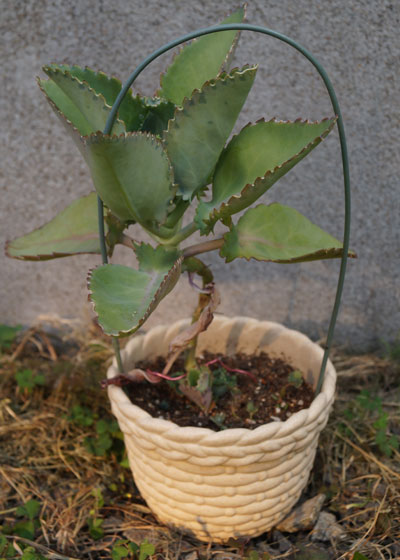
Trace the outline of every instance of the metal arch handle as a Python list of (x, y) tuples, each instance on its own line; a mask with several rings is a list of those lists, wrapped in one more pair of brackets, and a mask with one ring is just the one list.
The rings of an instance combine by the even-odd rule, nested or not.
[[(338, 101), (332, 84), (324, 68), (309, 51), (290, 38), (280, 33), (261, 26), (242, 23), (243, 24), (227, 24), (203, 28), (180, 37), (166, 44), (153, 52), (136, 68), (126, 81), (112, 107), (103, 132), (106, 135), (110, 133), (120, 105), (133, 83), (143, 70), (154, 60), (166, 52), (183, 43), (196, 38), (213, 33), (230, 30), (252, 31), (276, 38), (290, 45), (308, 59), (318, 72), (324, 83), (328, 92), (337, 121), (340, 142), (344, 183), (344, 195), (345, 211), (343, 245), (343, 251), (334, 304), (328, 329), (326, 344), (315, 394), (320, 392), (323, 383), (326, 366), (328, 359), (341, 300), (347, 263), (347, 258), (349, 247), (351, 212), (350, 178), (348, 154), (343, 120)], [(99, 234), (100, 238), (103, 264), (108, 262), (104, 234), (103, 203), (98, 196)]]

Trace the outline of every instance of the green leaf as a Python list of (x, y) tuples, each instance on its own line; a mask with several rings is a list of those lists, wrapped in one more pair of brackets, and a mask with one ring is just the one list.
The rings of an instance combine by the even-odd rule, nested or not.
[(299, 388), (303, 383), (303, 379), (301, 371), (297, 370), (291, 371), (288, 377), (288, 383), (293, 385), (297, 388)]
[(5, 558), (15, 558), (17, 553), (11, 543), (8, 543), (7, 538), (3, 535), (0, 534), (0, 556), (1, 560)]
[(357, 551), (353, 554), (352, 560), (369, 560), (368, 557), (367, 557), (361, 553)]
[(35, 519), (39, 514), (41, 507), (41, 503), (36, 500), (32, 499), (28, 501), (22, 506), (19, 506), (16, 511), (16, 516), (21, 517), (28, 517), (31, 521)]
[(161, 136), (163, 131), (167, 129), (168, 121), (174, 117), (175, 108), (175, 104), (160, 98), (157, 97), (153, 98), (142, 98), (142, 102), (144, 105), (144, 112), (145, 116), (141, 128), (142, 131)]
[(113, 549), (112, 550), (112, 560), (119, 560), (126, 557), (131, 554), (130, 553), (126, 546), (118, 545), (114, 545)]
[(231, 132), (254, 81), (257, 67), (246, 67), (240, 70), (236, 69), (229, 74), (222, 74), (217, 79), (207, 82), (200, 91), (195, 91), (190, 99), (185, 99), (182, 108), (177, 108), (174, 119), (169, 122), (168, 129), (164, 134), (165, 147), (174, 169), (175, 179), (178, 184), (178, 191), (185, 200), (191, 199), (196, 192), (207, 184), (227, 139)]
[(251, 258), (262, 261), (270, 261), (284, 263), (300, 262), (341, 257), (342, 253), (342, 243), (316, 226), (294, 209), (277, 203), (266, 206), (262, 205), (248, 210), (224, 237), (224, 244), (219, 253), (229, 262), (238, 257)]
[(107, 434), (102, 434), (95, 438), (90, 437), (86, 437), (84, 441), (85, 448), (91, 453), (96, 456), (105, 456), (108, 450), (110, 450), (113, 445), (113, 441), (109, 434), (105, 433)]
[(69, 415), (67, 416), (67, 420), (80, 426), (86, 427), (92, 425), (94, 421), (93, 414), (92, 410), (84, 406), (77, 404), (72, 407), (69, 412)]
[[(111, 107), (115, 101), (122, 88), (122, 84), (117, 78), (108, 76), (101, 71), (97, 72), (87, 67), (83, 68), (76, 65), (71, 66), (62, 64), (52, 64), (45, 67), (44, 71), (52, 77), (52, 73), (59, 70), (64, 74), (69, 75), (83, 83), (88, 85), (97, 94), (101, 94), (104, 98), (106, 103)], [(147, 113), (144, 101), (140, 96), (133, 97), (130, 89), (125, 96), (121, 104), (118, 113), (118, 117), (126, 124), (126, 131), (135, 131), (141, 129)]]
[(0, 352), (5, 349), (9, 348), (15, 339), (19, 331), (23, 328), (22, 325), (11, 326), (4, 324), (0, 324)]
[(104, 530), (102, 527), (102, 525), (104, 521), (103, 519), (95, 518), (90, 518), (87, 520), (89, 528), (89, 532), (91, 536), (94, 540), (98, 540), (102, 538), (104, 535)]
[(298, 120), (294, 122), (285, 122), (273, 120), (266, 122), (260, 121), (255, 124), (244, 127), (238, 135), (233, 138), (221, 155), (215, 171), (212, 192), (213, 196), (211, 202), (202, 202), (198, 205), (196, 220), (203, 233), (209, 233), (218, 219), (225, 220), (234, 214), (248, 207), (264, 193), (280, 178), (290, 170), (321, 142), (334, 126), (337, 118), (333, 118), (314, 123)]
[(104, 265), (92, 270), (89, 276), (89, 282), (90, 298), (93, 303), (100, 325), (106, 334), (115, 336), (133, 333), (144, 323), (160, 302), (174, 287), (180, 276), (182, 258), (177, 251), (165, 249), (161, 246), (154, 250), (149, 246), (144, 244), (136, 249), (139, 260), (139, 270), (120, 265)]
[(134, 220), (150, 231), (157, 233), (157, 229), (166, 221), (168, 215), (174, 208), (172, 202), (176, 189), (173, 179), (172, 169), (167, 155), (160, 141), (148, 134), (140, 133), (130, 133), (123, 137), (111, 137), (100, 134), (92, 135), (85, 139), (85, 151), (95, 187), (100, 197), (111, 211), (122, 221)]
[(33, 541), (35, 534), (37, 525), (34, 521), (30, 520), (28, 521), (21, 521), (16, 523), (13, 527), (13, 534)]
[(23, 260), (46, 260), (78, 254), (89, 253), (100, 253), (100, 246), (98, 229), (97, 206), (97, 199), (96, 192), (75, 201), (67, 207), (52, 220), (40, 228), (28, 234), (6, 244), (6, 254), (10, 257)]
[(32, 499), (25, 503), (24, 508), (29, 519), (32, 520), (36, 518), (38, 516), (41, 509), (41, 503), (36, 500)]
[(37, 551), (34, 547), (30, 546), (26, 547), (28, 548), (24, 548), (22, 555), (20, 558), (22, 560), (46, 560), (46, 557), (45, 557)]
[(139, 556), (139, 560), (145, 560), (155, 552), (155, 548), (153, 544), (148, 542), (146, 538), (140, 545)]
[(15, 376), (19, 389), (25, 389), (29, 394), (35, 386), (41, 386), (45, 385), (45, 378), (43, 374), (34, 371), (30, 369), (27, 369), (16, 372)]
[[(69, 74), (58, 69), (53, 69), (49, 67), (44, 67), (44, 70), (50, 79), (46, 80), (38, 79), (39, 86), (50, 102), (52, 106), (63, 120), (67, 119), (77, 130), (81, 136), (85, 136), (95, 132), (103, 130), (111, 109), (106, 103), (103, 95), (97, 94), (88, 86)], [(126, 131), (124, 123), (117, 120), (114, 124), (112, 130), (112, 134), (122, 134)], [(69, 131), (70, 126), (66, 122), (65, 124)]]
[[(160, 95), (177, 105), (181, 105), (185, 97), (190, 97), (195, 89), (200, 89), (205, 82), (216, 77), (231, 54), (238, 33), (234, 31), (225, 31), (210, 34), (193, 41), (183, 47), (175, 57), (172, 63), (161, 77), (161, 86)], [(243, 6), (232, 14), (221, 23), (225, 24), (232, 23), (240, 23), (244, 20), (245, 10)]]

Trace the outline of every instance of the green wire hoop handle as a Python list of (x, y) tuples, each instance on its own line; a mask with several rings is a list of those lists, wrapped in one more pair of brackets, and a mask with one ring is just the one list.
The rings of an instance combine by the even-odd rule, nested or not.
[[(349, 247), (351, 202), (349, 166), (346, 140), (343, 121), (338, 101), (332, 84), (325, 70), (309, 51), (290, 38), (280, 33), (264, 27), (244, 23), (242, 24), (227, 24), (209, 27), (192, 32), (172, 41), (153, 52), (136, 68), (126, 81), (113, 105), (103, 132), (106, 135), (110, 133), (120, 105), (126, 94), (140, 73), (154, 60), (171, 49), (183, 43), (198, 37), (217, 32), (232, 30), (252, 31), (276, 38), (290, 45), (308, 59), (316, 69), (321, 77), (327, 89), (337, 121), (341, 150), (344, 185), (345, 216), (344, 223), (343, 253), (342, 257), (334, 305), (331, 316), (323, 358), (316, 390), (317, 395), (320, 391), (323, 383), (326, 366), (332, 342), (334, 330), (338, 314), (343, 288), (347, 262), (347, 256)], [(107, 254), (104, 235), (103, 203), (98, 197), (99, 233), (103, 263), (107, 264)], [(114, 348), (118, 348), (117, 339), (114, 339)]]

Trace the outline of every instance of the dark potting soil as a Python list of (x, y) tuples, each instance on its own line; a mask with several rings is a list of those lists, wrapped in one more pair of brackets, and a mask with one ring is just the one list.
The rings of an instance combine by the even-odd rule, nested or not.
[[(236, 377), (236, 386), (230, 391), (219, 397), (216, 404), (212, 404), (207, 416), (199, 408), (171, 385), (178, 382), (162, 382), (155, 384), (144, 381), (127, 385), (125, 389), (132, 402), (148, 412), (151, 416), (169, 420), (181, 426), (193, 426), (209, 428), (215, 431), (228, 428), (248, 428), (253, 429), (268, 422), (288, 419), (293, 413), (309, 407), (314, 397), (314, 392), (310, 385), (304, 381), (298, 386), (289, 382), (289, 376), (295, 369), (280, 358), (271, 358), (265, 352), (255, 357), (242, 354), (227, 357), (208, 353), (198, 360), (199, 365), (207, 363), (217, 358), (221, 359), (222, 363), (230, 368), (244, 370), (252, 373), (256, 379), (242, 373), (227, 373)], [(161, 372), (165, 363), (164, 358), (157, 358), (154, 362), (138, 363), (137, 367)], [(183, 360), (177, 360), (170, 373), (183, 371)], [(209, 366), (211, 370), (221, 367), (219, 363)]]

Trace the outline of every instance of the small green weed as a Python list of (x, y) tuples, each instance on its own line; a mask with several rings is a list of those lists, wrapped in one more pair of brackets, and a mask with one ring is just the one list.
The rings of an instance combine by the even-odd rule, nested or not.
[(98, 516), (99, 514), (99, 510), (103, 507), (104, 503), (104, 499), (100, 488), (94, 488), (91, 493), (95, 499), (94, 506), (90, 512), (90, 516), (87, 520), (90, 536), (95, 540), (101, 539), (104, 535), (104, 530), (102, 527), (104, 520)]
[(86, 521), (88, 522), (89, 532), (90, 536), (95, 540), (97, 540), (101, 539), (104, 535), (104, 530), (102, 527), (104, 520), (100, 518), (95, 517), (91, 517)]
[(134, 558), (136, 553), (139, 551), (139, 547), (136, 543), (130, 542), (127, 540), (118, 540), (114, 545), (111, 552), (112, 560), (120, 560), (126, 558)]
[(368, 557), (367, 557), (361, 553), (357, 551), (356, 551), (353, 556), (352, 560), (369, 560)]
[[(33, 541), (36, 532), (40, 525), (38, 518), (42, 506), (37, 500), (31, 499), (22, 506), (17, 507), (15, 514), (17, 518), (22, 518), (21, 521), (18, 521), (11, 526), (6, 525), (1, 528), (4, 534), (19, 536)], [(7, 550), (4, 539), (0, 539), (0, 551), (3, 549)]]
[(222, 430), (226, 429), (226, 427), (224, 423), (226, 418), (225, 414), (222, 411), (221, 413), (217, 413), (211, 416), (210, 415), (210, 420), (215, 424)]
[(3, 351), (9, 349), (14, 341), (18, 333), (23, 327), (20, 325), (13, 326), (9, 326), (4, 324), (0, 324), (0, 356)]
[(298, 370), (294, 370), (289, 374), (288, 379), (288, 383), (298, 388), (302, 385), (303, 381), (302, 373)]
[(94, 416), (92, 411), (88, 408), (84, 406), (77, 404), (72, 407), (69, 412), (67, 419), (71, 422), (75, 424), (83, 427), (87, 427), (92, 425), (94, 421)]
[(145, 540), (139, 545), (133, 542), (126, 540), (119, 540), (114, 544), (112, 551), (112, 560), (120, 560), (126, 558), (141, 560), (145, 560), (155, 552), (155, 548), (154, 545)]
[(114, 455), (121, 466), (129, 468), (129, 464), (126, 456), (122, 433), (119, 429), (117, 421), (111, 418), (107, 419), (97, 419), (98, 415), (88, 408), (80, 404), (76, 404), (70, 408), (68, 415), (65, 416), (68, 421), (80, 427), (87, 428), (94, 425), (96, 433), (94, 436), (87, 436), (84, 441), (85, 448), (93, 455), (102, 457)]
[(23, 550), (23, 553), (21, 557), (21, 560), (46, 560), (46, 557), (36, 551), (33, 547), (29, 546)]
[(46, 558), (35, 550), (33, 547), (22, 544), (14, 545), (19, 547), (17, 551), (13, 544), (8, 542), (6, 537), (4, 535), (0, 535), (0, 559), (2, 560), (19, 558), (22, 560), (46, 560)]
[(114, 453), (117, 457), (118, 461), (121, 461), (124, 450), (123, 437), (122, 433), (119, 429), (117, 421), (113, 419), (102, 419), (96, 421), (95, 427), (96, 431), (96, 437), (86, 437), (84, 443), (87, 450), (94, 455), (99, 456), (105, 456)]
[(0, 534), (0, 556), (1, 560), (3, 560), (3, 558), (15, 558), (16, 552), (16, 551), (12, 544), (8, 542), (7, 538), (3, 535)]
[(19, 371), (15, 374), (15, 378), (18, 386), (23, 392), (27, 393), (31, 393), (35, 387), (45, 385), (45, 378), (42, 373), (36, 372), (30, 369), (27, 369)]
[[(383, 409), (382, 399), (376, 395), (371, 395), (368, 390), (362, 390), (356, 398), (344, 412), (346, 419), (353, 423), (360, 420), (371, 425), (375, 431), (374, 437), (374, 441), (381, 453), (391, 458), (394, 450), (399, 450), (399, 441), (398, 436), (389, 432), (389, 418), (387, 413)], [(346, 426), (342, 425), (342, 429), (346, 432), (346, 435), (351, 436), (351, 431)]]
[(382, 344), (384, 349), (384, 357), (390, 360), (395, 362), (400, 363), (400, 332), (399, 332), (396, 337), (393, 343), (389, 343), (385, 341), (381, 341)]
[(246, 409), (249, 414), (251, 420), (258, 410), (258, 406), (257, 408), (252, 400), (251, 400), (247, 403), (246, 408)]
[(224, 367), (220, 367), (212, 371), (212, 391), (214, 400), (217, 401), (221, 397), (228, 392), (234, 391), (237, 387), (237, 377), (235, 374), (229, 373)]

